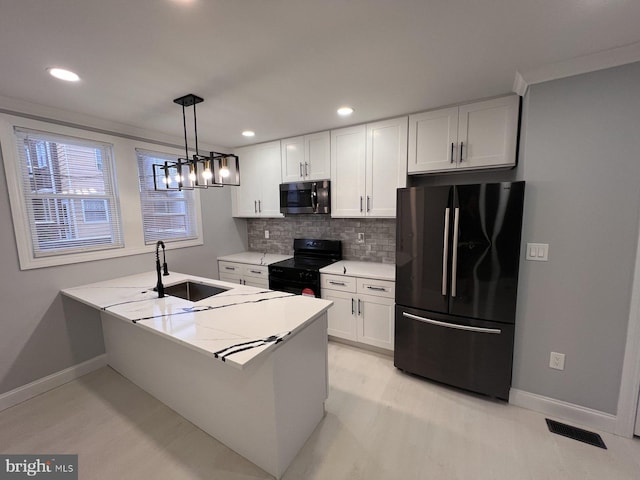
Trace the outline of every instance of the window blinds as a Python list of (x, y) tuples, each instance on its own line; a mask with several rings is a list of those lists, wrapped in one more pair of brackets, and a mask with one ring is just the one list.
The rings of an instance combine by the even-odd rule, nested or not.
[(34, 258), (123, 247), (122, 231), (114, 178), (114, 168), (111, 145), (82, 139), (15, 127), (22, 194), (27, 213)]
[(152, 244), (159, 240), (166, 242), (198, 238), (195, 203), (195, 194), (194, 190), (172, 191), (158, 191), (154, 190), (153, 171), (153, 163), (162, 164), (166, 160), (174, 162), (179, 157), (162, 153), (136, 149), (138, 164), (141, 202), (145, 244)]

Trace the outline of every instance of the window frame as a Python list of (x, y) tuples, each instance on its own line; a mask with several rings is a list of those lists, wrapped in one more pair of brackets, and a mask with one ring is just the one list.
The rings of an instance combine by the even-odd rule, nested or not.
[[(10, 206), (20, 270), (25, 270), (151, 253), (155, 251), (155, 246), (144, 243), (142, 219), (137, 169), (136, 148), (176, 155), (183, 153), (181, 148), (168, 146), (167, 143), (146, 140), (128, 135), (107, 132), (77, 125), (59, 124), (54, 120), (25, 117), (20, 115), (0, 112), (0, 155), (4, 164)], [(89, 250), (84, 252), (34, 257), (31, 235), (31, 225), (27, 207), (22, 191), (20, 165), (14, 131), (15, 127), (110, 144), (113, 146), (114, 189), (121, 205), (120, 213), (124, 247), (104, 250)], [(200, 192), (196, 191), (195, 205), (198, 237), (191, 240), (169, 242), (166, 247), (168, 250), (203, 245), (203, 233)], [(148, 268), (153, 269), (153, 261)]]

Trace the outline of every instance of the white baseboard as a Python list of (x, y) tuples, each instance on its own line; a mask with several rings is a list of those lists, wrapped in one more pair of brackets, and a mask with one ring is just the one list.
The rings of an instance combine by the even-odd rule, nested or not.
[(84, 362), (62, 370), (0, 395), (0, 411), (8, 408), (66, 383), (107, 365), (107, 355), (103, 354)]
[(616, 428), (617, 416), (574, 404), (513, 388), (510, 391), (509, 403), (570, 422), (574, 423), (590, 428), (610, 433), (616, 433)]

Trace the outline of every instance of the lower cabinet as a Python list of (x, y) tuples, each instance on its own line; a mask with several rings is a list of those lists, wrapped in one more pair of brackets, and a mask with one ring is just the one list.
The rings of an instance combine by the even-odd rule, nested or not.
[(334, 305), (328, 310), (328, 331), (329, 335), (348, 340), (378, 347), (389, 350), (393, 350), (394, 342), (394, 282), (357, 277), (322, 274), (322, 298), (333, 301)]
[(220, 280), (238, 284), (252, 286), (260, 288), (269, 288), (268, 273), (268, 267), (263, 265), (255, 265), (232, 262), (224, 261), (218, 261), (219, 269), (219, 274)]

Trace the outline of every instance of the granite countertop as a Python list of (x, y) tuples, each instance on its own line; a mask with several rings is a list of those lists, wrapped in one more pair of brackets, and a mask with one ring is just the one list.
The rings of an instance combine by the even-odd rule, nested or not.
[(327, 266), (320, 269), (320, 273), (328, 274), (370, 278), (380, 280), (395, 281), (395, 265), (372, 262), (342, 260)]
[(291, 255), (274, 254), (258, 252), (247, 251), (218, 257), (217, 260), (222, 261), (226, 261), (256, 265), (267, 265), (292, 258)]
[[(240, 369), (293, 336), (332, 305), (331, 301), (274, 291), (172, 272), (169, 277), (163, 277), (164, 288), (187, 280), (228, 289), (220, 294), (194, 302), (171, 296), (160, 298), (152, 289), (156, 283), (156, 272), (139, 274), (62, 290), (62, 294), (147, 330), (151, 333), (160, 335), (236, 367)], [(254, 347), (235, 353), (231, 347), (240, 344), (245, 344)], [(264, 344), (256, 341), (269, 338), (273, 338)]]

